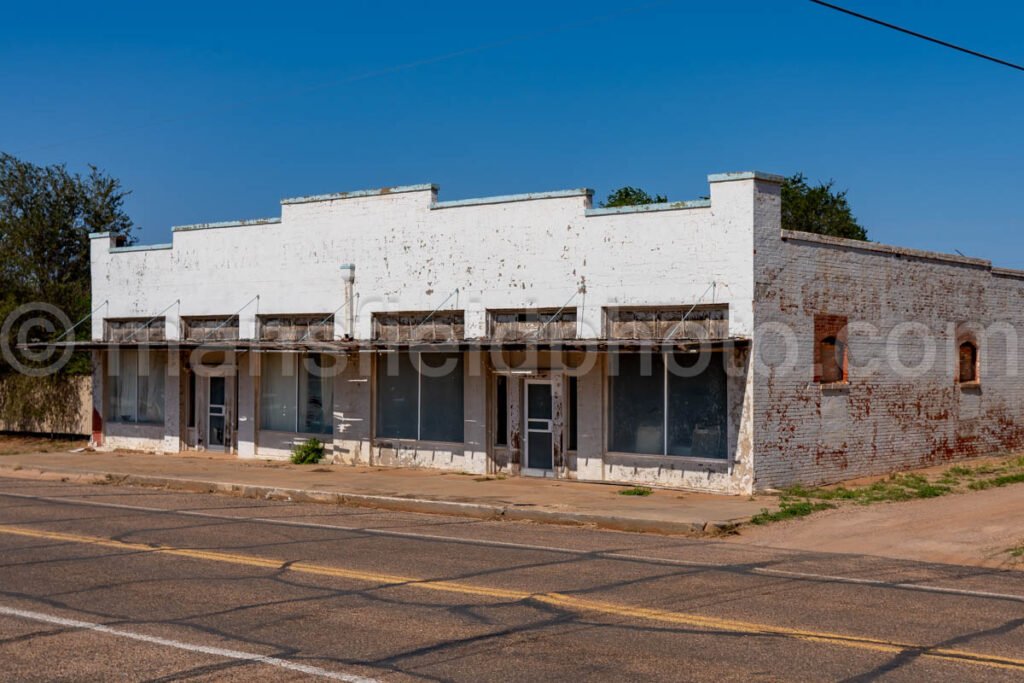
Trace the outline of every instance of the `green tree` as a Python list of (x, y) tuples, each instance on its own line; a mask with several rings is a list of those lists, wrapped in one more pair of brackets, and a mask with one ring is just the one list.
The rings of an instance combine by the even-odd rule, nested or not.
[(833, 180), (811, 186), (802, 173), (797, 173), (785, 179), (781, 187), (782, 218), (781, 216), (782, 229), (808, 232), (837, 237), (859, 240), (867, 240), (867, 231), (857, 221), (853, 215), (846, 198), (847, 191), (835, 191)]
[(660, 195), (652, 196), (645, 191), (639, 188), (628, 186), (624, 186), (609, 194), (605, 201), (599, 205), (604, 208), (642, 205), (646, 204), (663, 203), (667, 202), (667, 197)]
[[(85, 175), (69, 172), (63, 165), (39, 166), (0, 152), (0, 325), (12, 311), (25, 303), (42, 302), (54, 305), (75, 322), (90, 312), (90, 258), (89, 233), (113, 231), (126, 245), (132, 241), (133, 223), (124, 210), (123, 203), (128, 194), (119, 181), (91, 166)], [(0, 359), (0, 377), (12, 370)], [(88, 323), (77, 331), (87, 337)], [(75, 363), (71, 367), (83, 372), (82, 363)]]

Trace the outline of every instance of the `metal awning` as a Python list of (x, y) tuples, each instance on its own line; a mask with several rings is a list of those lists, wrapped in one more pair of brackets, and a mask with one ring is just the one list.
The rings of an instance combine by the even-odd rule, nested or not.
[(717, 339), (626, 340), (608, 339), (522, 340), (504, 340), (482, 339), (451, 341), (417, 341), (401, 342), (366, 340), (302, 341), (223, 340), (212, 341), (176, 340), (128, 342), (80, 341), (46, 343), (42, 342), (19, 344), (16, 348), (28, 350), (40, 350), (53, 347), (60, 348), (70, 347), (77, 351), (108, 350), (119, 348), (144, 348), (156, 350), (187, 351), (200, 348), (210, 351), (263, 352), (314, 352), (340, 354), (407, 351), (431, 352), (478, 351), (561, 351), (578, 352), (697, 351), (704, 350), (715, 351), (748, 347), (751, 341), (749, 337), (730, 337)]

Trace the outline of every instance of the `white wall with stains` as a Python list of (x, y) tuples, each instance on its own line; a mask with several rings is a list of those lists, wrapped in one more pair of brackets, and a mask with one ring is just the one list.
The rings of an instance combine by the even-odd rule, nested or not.
[[(485, 337), (488, 309), (576, 308), (580, 338), (602, 337), (604, 306), (673, 306), (727, 302), (731, 336), (753, 335), (755, 222), (765, 202), (777, 197), (778, 177), (742, 172), (709, 177), (709, 199), (620, 209), (594, 209), (590, 191), (574, 190), (446, 202), (438, 200), (437, 187), (424, 185), (283, 200), (280, 218), (175, 227), (171, 244), (118, 248), (109, 234), (92, 236), (93, 298), (101, 307), (92, 322), (92, 338), (103, 339), (103, 319), (165, 317), (167, 339), (178, 339), (182, 317), (239, 315), (242, 339), (256, 336), (256, 315), (336, 313), (335, 334), (370, 339), (374, 312), (432, 310), (437, 307), (465, 310), (466, 338)], [(738, 493), (751, 489), (750, 370), (729, 385), (730, 461), (709, 464), (675, 456), (657, 457), (605, 453), (604, 379), (592, 373), (581, 382), (579, 451), (569, 454), (569, 476), (674, 485)], [(421, 465), (480, 472), (495, 470), (488, 462), (487, 383), (482, 376), (466, 382), (466, 443), (460, 449), (423, 444), (378, 445), (372, 438), (372, 381), (354, 368), (335, 379), (335, 436), (328, 446), (338, 461)], [(287, 453), (288, 440), (262, 444), (258, 424), (258, 377), (239, 376), (239, 455), (280, 456)], [(354, 329), (349, 330), (344, 263), (355, 265)], [(175, 450), (166, 435), (154, 448)]]
[[(600, 336), (602, 306), (729, 302), (732, 332), (747, 335), (752, 330), (754, 178), (739, 174), (737, 180), (711, 182), (710, 201), (661, 205), (656, 210), (618, 212), (591, 208), (590, 191), (582, 190), (454, 202), (438, 202), (436, 187), (420, 186), (283, 201), (281, 219), (176, 227), (170, 246), (116, 248), (110, 235), (95, 235), (92, 244), (93, 299), (105, 303), (93, 320), (93, 339), (102, 339), (104, 318), (166, 316), (168, 339), (178, 338), (179, 316), (230, 315), (240, 310), (242, 338), (254, 335), (256, 314), (329, 313), (345, 305), (343, 264), (355, 264), (356, 338), (370, 338), (373, 311), (433, 310), (458, 288), (459, 292), (445, 307), (465, 309), (468, 339), (484, 335), (486, 308), (559, 307), (569, 301), (585, 279), (586, 293), (570, 301), (580, 312), (582, 338)], [(336, 316), (339, 332), (347, 332), (345, 311)]]

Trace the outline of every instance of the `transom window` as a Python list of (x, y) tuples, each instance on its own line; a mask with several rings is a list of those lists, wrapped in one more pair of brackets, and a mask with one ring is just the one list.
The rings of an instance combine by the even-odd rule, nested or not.
[(149, 342), (165, 340), (165, 317), (145, 318), (104, 319), (104, 340), (111, 342)]
[(720, 339), (729, 337), (729, 315), (728, 305), (693, 305), (673, 307), (643, 307), (629, 308), (609, 307), (605, 309), (605, 336), (610, 339)]
[(376, 385), (377, 392), (376, 437), (383, 438), (459, 443), (464, 442), (464, 366), (462, 353), (437, 353), (400, 352), (378, 354)]
[(575, 308), (558, 309), (494, 310), (488, 312), (489, 337), (496, 340), (515, 341), (574, 339), (577, 333), (577, 312)]
[(199, 341), (210, 341), (233, 340), (239, 339), (239, 316), (186, 317), (182, 319), (182, 335), (184, 339)]

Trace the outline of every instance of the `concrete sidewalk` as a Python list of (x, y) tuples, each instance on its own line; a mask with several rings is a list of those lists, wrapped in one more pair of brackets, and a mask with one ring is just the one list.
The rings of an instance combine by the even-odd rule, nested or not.
[(59, 452), (0, 455), (0, 477), (50, 479), (109, 484), (155, 486), (179, 491), (214, 492), (248, 497), (361, 506), (399, 511), (457, 515), (489, 519), (520, 520), (559, 524), (583, 524), (618, 530), (693, 534), (714, 533), (736, 525), (765, 508), (774, 509), (777, 504), (775, 497), (722, 496), (657, 489), (649, 496), (626, 496), (618, 494), (627, 486), (518, 477), (498, 478), (421, 469), (356, 467), (337, 465), (299, 466), (280, 461), (242, 460), (229, 456), (193, 455), (154, 455), (131, 452)]

